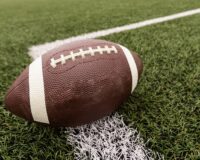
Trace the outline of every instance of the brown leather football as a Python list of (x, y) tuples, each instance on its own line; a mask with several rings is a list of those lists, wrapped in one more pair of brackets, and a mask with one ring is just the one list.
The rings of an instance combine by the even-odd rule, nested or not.
[(12, 85), (8, 91), (5, 100), (6, 108), (12, 113), (29, 121), (48, 124), (52, 126), (75, 126), (89, 123), (110, 114), (122, 104), (133, 91), (136, 86), (142, 71), (143, 67), (141, 60), (137, 54), (131, 52), (126, 48), (118, 44), (102, 40), (92, 40), (87, 40), (69, 43), (50, 51), (33, 61), (21, 74)]

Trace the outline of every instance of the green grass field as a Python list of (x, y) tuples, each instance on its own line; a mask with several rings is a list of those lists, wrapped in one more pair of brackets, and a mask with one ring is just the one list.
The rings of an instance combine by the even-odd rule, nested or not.
[[(73, 159), (73, 148), (68, 144), (66, 144), (66, 136), (62, 129), (45, 128), (35, 124), (30, 124), (19, 118), (12, 115), (4, 109), (3, 99), (9, 86), (16, 77), (31, 61), (27, 53), (30, 46), (98, 30), (167, 15), (183, 11), (200, 7), (200, 0), (170, 0), (166, 1), (156, 0), (144, 1), (146, 0), (129, 0), (125, 2), (118, 0), (113, 0), (109, 1), (105, 0), (98, 1), (80, 0), (62, 0), (58, 1), (48, 0), (37, 0), (33, 1), (27, 0), (1, 0), (0, 3), (0, 156), (7, 160), (20, 159), (31, 159), (35, 160), (54, 159), (58, 160), (65, 159)], [(144, 66), (144, 71), (141, 81), (133, 94), (129, 99), (122, 107), (119, 112), (123, 114), (127, 124), (133, 123), (147, 142), (147, 146), (153, 150), (159, 152), (164, 155), (165, 159), (200, 159), (200, 26), (200, 15), (196, 15), (172, 21), (135, 30), (112, 35), (101, 38), (119, 43), (139, 53), (143, 60)]]

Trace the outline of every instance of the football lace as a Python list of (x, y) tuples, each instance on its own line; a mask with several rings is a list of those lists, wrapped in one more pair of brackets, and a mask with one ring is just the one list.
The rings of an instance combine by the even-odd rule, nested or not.
[(93, 56), (98, 53), (101, 55), (105, 53), (110, 54), (113, 52), (114, 53), (118, 53), (118, 52), (115, 46), (108, 47), (106, 44), (104, 47), (97, 46), (96, 48), (88, 47), (88, 49), (87, 50), (79, 49), (79, 51), (77, 52), (70, 51), (70, 54), (65, 56), (62, 54), (61, 53), (60, 58), (57, 59), (51, 58), (51, 62), (50, 65), (54, 68), (56, 67), (58, 63), (65, 64), (66, 62), (66, 61), (70, 60), (75, 61), (77, 57), (85, 58), (86, 55), (90, 55)]

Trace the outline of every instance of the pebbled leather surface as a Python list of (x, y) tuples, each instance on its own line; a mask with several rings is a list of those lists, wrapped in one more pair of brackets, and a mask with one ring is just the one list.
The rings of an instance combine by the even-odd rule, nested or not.
[[(131, 93), (131, 73), (127, 61), (121, 48), (114, 43), (101, 40), (86, 40), (84, 41), (74, 42), (60, 47), (50, 51), (42, 56), (43, 69), (45, 96), (47, 111), (51, 126), (75, 126), (89, 123), (110, 114), (122, 104), (128, 97)], [(26, 68), (24, 72), (20, 75), (11, 87), (6, 97), (5, 102), (8, 110), (17, 115), (30, 121), (33, 121), (31, 114), (29, 102), (28, 68)], [(88, 55), (84, 58), (78, 56), (75, 61), (69, 60), (64, 64), (58, 63), (54, 69), (50, 64), (50, 58), (58, 59), (62, 53), (64, 56), (69, 55), (72, 50), (75, 52), (81, 48), (85, 50), (89, 47), (96, 48), (97, 46), (104, 47), (105, 45), (110, 46), (114, 45), (117, 49), (118, 53), (116, 54), (111, 52), (110, 54), (104, 53), (101, 55), (96, 52), (95, 56)], [(140, 75), (142, 71), (142, 63), (139, 57), (135, 54), (133, 54)]]
[[(45, 86), (47, 111), (49, 116), (50, 122), (53, 125), (75, 126), (91, 122), (111, 113), (126, 99), (131, 92), (131, 75), (129, 67), (124, 55), (121, 50), (117, 45), (110, 43), (106, 41), (96, 40), (91, 40), (87, 41), (83, 41), (64, 46), (59, 48), (58, 51), (53, 51), (43, 56), (43, 60), (45, 69), (44, 70), (44, 82)], [(62, 53), (65, 56), (69, 54), (71, 50), (76, 50), (80, 48), (85, 49), (89, 47), (94, 48), (98, 46), (102, 47), (107, 44), (108, 46), (115, 45), (118, 51), (117, 55), (116, 53), (107, 54), (95, 54), (95, 56), (88, 56), (84, 58), (78, 58), (74, 61), (70, 60), (63, 64), (58, 64), (56, 68), (53, 68), (50, 64), (50, 60), (53, 56), (53, 58), (58, 59)]]
[(33, 121), (33, 119), (31, 113), (29, 99), (29, 92), (28, 75), (28, 71), (29, 67), (27, 67), (21, 74), (18, 78), (17, 76), (17, 78), (9, 89), (5, 97), (5, 105), (8, 110), (13, 113), (20, 117), (21, 117), (29, 121)]

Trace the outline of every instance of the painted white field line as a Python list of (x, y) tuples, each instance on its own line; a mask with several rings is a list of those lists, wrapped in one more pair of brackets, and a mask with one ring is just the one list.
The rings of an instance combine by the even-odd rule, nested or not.
[(74, 147), (74, 158), (77, 160), (89, 160), (87, 159), (96, 160), (101, 160), (99, 159), (106, 160), (152, 160), (156, 159), (160, 160), (164, 160), (164, 156), (151, 150), (147, 148), (145, 142), (140, 136), (139, 132), (132, 126), (128, 126), (125, 124), (122, 116), (116, 113), (115, 115), (106, 117), (97, 121), (93, 123), (75, 128), (66, 128), (67, 135), (67, 139), (68, 143)]
[(139, 22), (121, 26), (103, 30), (98, 31), (80, 35), (78, 36), (72, 37), (65, 39), (61, 40), (57, 40), (53, 42), (46, 43), (41, 45), (33, 46), (29, 49), (29, 55), (30, 55), (34, 58), (35, 58), (54, 48), (64, 44), (79, 40), (89, 39), (92, 38), (96, 38), (105, 36), (121, 32), (135, 29), (147, 26), (164, 22), (180, 18), (193, 15), (198, 14), (200, 13), (200, 8), (198, 8), (196, 9), (190, 10), (183, 12), (178, 13), (167, 16), (156, 18)]

